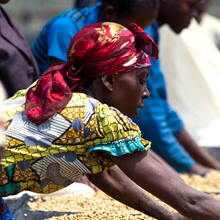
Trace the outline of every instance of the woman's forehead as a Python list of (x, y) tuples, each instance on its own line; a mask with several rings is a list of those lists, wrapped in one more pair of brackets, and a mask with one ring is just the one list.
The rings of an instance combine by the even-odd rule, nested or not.
[(136, 72), (137, 75), (142, 75), (147, 74), (147, 76), (150, 72), (149, 67), (145, 67), (143, 68), (137, 69)]

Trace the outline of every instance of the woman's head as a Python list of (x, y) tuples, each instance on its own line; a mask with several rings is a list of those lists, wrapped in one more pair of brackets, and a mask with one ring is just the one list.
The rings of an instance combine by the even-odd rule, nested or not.
[[(129, 108), (127, 93), (132, 98), (134, 107), (131, 109), (141, 108), (143, 104), (143, 98), (148, 97), (148, 92), (145, 86), (140, 87), (139, 82), (146, 82), (148, 71), (147, 67), (150, 66), (149, 55), (156, 60), (158, 56), (158, 49), (151, 37), (135, 24), (129, 25), (128, 29), (116, 23), (107, 23), (105, 22), (87, 26), (80, 30), (73, 38), (69, 47), (68, 54), (68, 61), (65, 63), (56, 64), (47, 69), (34, 87), (30, 88), (27, 94), (26, 109), (27, 116), (38, 123), (45, 121), (45, 117), (51, 116), (66, 105), (71, 98), (73, 92), (82, 92), (88, 91), (88, 82), (92, 79), (96, 79), (96, 86), (92, 87), (96, 97), (99, 101), (104, 102), (117, 108), (130, 117), (134, 117), (136, 113), (129, 113), (122, 109)], [(114, 83), (112, 88), (107, 86), (112, 79)], [(124, 108), (120, 107), (119, 103), (124, 103)], [(134, 92), (129, 94), (129, 90)], [(93, 88), (100, 88), (98, 90)], [(136, 94), (135, 88), (138, 92)]]
[(103, 75), (114, 75), (149, 66), (150, 62), (148, 54), (152, 57), (157, 58), (158, 50), (151, 37), (135, 24), (131, 24), (128, 29), (118, 24), (109, 22), (105, 22), (87, 26), (77, 33), (71, 41), (68, 52), (68, 61), (71, 66), (65, 76), (65, 80), (69, 82), (69, 86), (72, 92), (82, 92), (85, 86), (86, 82), (92, 78)]

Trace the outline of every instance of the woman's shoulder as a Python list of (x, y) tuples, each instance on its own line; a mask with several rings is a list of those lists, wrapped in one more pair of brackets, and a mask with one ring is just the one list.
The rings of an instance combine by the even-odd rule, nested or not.
[(123, 114), (117, 109), (106, 104), (103, 104), (97, 100), (93, 98), (88, 98), (85, 94), (81, 93), (73, 93), (73, 95), (71, 99), (67, 105), (62, 111), (63, 112), (65, 111), (66, 113), (72, 111), (71, 115), (75, 115), (74, 118), (78, 117), (83, 118), (85, 123), (86, 123), (90, 120), (92, 116), (97, 118), (98, 121), (101, 128), (111, 127), (115, 127), (120, 128), (125, 131), (130, 130), (134, 130), (139, 132), (139, 129), (137, 125), (128, 117)]

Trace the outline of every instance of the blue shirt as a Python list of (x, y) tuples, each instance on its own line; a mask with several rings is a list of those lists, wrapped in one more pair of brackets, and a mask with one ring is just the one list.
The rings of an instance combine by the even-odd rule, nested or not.
[(80, 10), (76, 9), (70, 9), (66, 11), (61, 13), (47, 22), (43, 28), (35, 41), (31, 47), (36, 59), (40, 72), (41, 76), (45, 70), (50, 66), (50, 57), (54, 57), (58, 59), (63, 61), (67, 61), (67, 52), (71, 41), (74, 35), (82, 28), (87, 25), (98, 23), (99, 8), (101, 4), (101, 1), (91, 8), (87, 7)]
[[(183, 123), (176, 113), (171, 107), (167, 101), (166, 87), (164, 77), (162, 72), (160, 68), (160, 59), (156, 60), (150, 59), (151, 63), (150, 70), (150, 74), (147, 82), (147, 86), (150, 93), (150, 97), (144, 101), (144, 108), (139, 111), (139, 116), (133, 120), (138, 124), (142, 133), (142, 138), (152, 141), (152, 150), (154, 151), (179, 172), (183, 172), (189, 170), (195, 163), (191, 157), (179, 143), (175, 136), (179, 134), (184, 128)], [(148, 28), (144, 30), (151, 35), (156, 44), (158, 45), (159, 41), (158, 25), (156, 21)]]

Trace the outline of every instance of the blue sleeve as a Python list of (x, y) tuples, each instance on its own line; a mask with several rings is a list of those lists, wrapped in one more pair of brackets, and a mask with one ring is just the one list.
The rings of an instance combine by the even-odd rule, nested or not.
[(48, 57), (54, 57), (63, 61), (67, 61), (67, 52), (71, 41), (73, 37), (77, 32), (76, 26), (74, 24), (72, 20), (67, 17), (65, 17), (59, 19), (52, 23), (47, 32), (47, 37), (48, 53)]
[(177, 113), (175, 112), (167, 101), (165, 101), (164, 104), (164, 111), (166, 112), (167, 118), (166, 116), (168, 125), (172, 132), (174, 136), (176, 136), (180, 134), (184, 127), (184, 125), (182, 121), (179, 117)]
[[(168, 102), (167, 99), (166, 86), (164, 77), (160, 69), (159, 62), (159, 60), (156, 61), (151, 59), (152, 67), (151, 65), (150, 70), (151, 74), (150, 74), (147, 86), (149, 87), (149, 91), (152, 98), (156, 95), (158, 103), (159, 102), (161, 106), (164, 110), (163, 114), (166, 119), (166, 121), (174, 136), (176, 136), (182, 131), (184, 126), (182, 121), (179, 117), (177, 113), (172, 108)], [(150, 99), (149, 98), (150, 101), (147, 102), (149, 102), (152, 100)]]
[[(179, 143), (175, 136), (179, 134), (183, 129), (183, 124), (176, 112), (172, 109), (167, 101), (166, 93), (166, 89), (164, 77), (160, 69), (160, 64), (159, 60), (151, 60), (150, 75), (148, 79), (147, 86), (150, 93), (150, 97), (146, 100), (144, 100), (144, 108), (139, 111), (139, 116), (134, 119), (134, 122), (136, 122), (140, 128), (143, 138), (152, 142), (152, 149), (159, 155), (168, 163), (179, 172), (183, 172), (189, 170), (195, 163), (191, 157)], [(155, 22), (150, 28), (145, 29), (146, 32), (151, 35), (155, 42), (158, 43), (158, 38), (159, 38), (157, 29), (158, 27)]]
[[(151, 63), (150, 70), (150, 74), (149, 78), (151, 78), (147, 81), (151, 81), (154, 86), (154, 91), (152, 87), (152, 90), (150, 91), (151, 95), (154, 92), (158, 97), (158, 101), (160, 102), (164, 109), (164, 113), (166, 117), (166, 121), (173, 134), (176, 136), (183, 130), (183, 124), (182, 120), (178, 117), (177, 113), (173, 110), (167, 101), (166, 87), (164, 77), (162, 72), (160, 68), (160, 62), (158, 58), (158, 60), (154, 60), (150, 58)], [(149, 34), (158, 46), (159, 42), (158, 24), (155, 20), (152, 25), (149, 27), (145, 29), (145, 32)]]
[[(160, 156), (178, 172), (183, 172), (189, 170), (195, 163), (194, 161), (181, 145), (180, 145), (168, 123), (167, 118), (167, 114), (162, 102), (158, 101), (157, 92), (154, 91), (154, 86), (150, 77), (148, 80), (148, 87), (150, 94), (150, 98), (145, 100), (144, 101), (144, 108), (139, 111), (139, 116), (133, 119), (134, 121), (140, 128), (143, 138), (152, 142), (152, 150), (156, 152)], [(179, 126), (183, 128), (181, 124)]]

